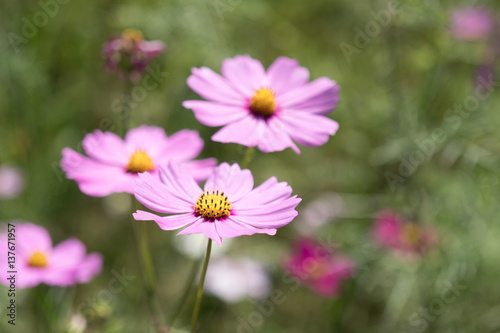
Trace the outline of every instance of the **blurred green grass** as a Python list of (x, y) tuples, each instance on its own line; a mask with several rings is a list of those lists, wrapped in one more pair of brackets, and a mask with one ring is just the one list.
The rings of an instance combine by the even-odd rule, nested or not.
[[(219, 72), (223, 58), (247, 53), (267, 66), (280, 54), (295, 58), (311, 71), (311, 78), (326, 76), (336, 80), (341, 87), (341, 103), (331, 117), (341, 123), (339, 132), (320, 148), (302, 148), (302, 155), (287, 151), (268, 154), (259, 153), (250, 165), (257, 184), (271, 176), (287, 182), (304, 201), (298, 209), (325, 192), (336, 191), (347, 203), (341, 217), (322, 229), (320, 237), (331, 237), (360, 265), (355, 279), (347, 284), (339, 300), (325, 301), (307, 290), (289, 291), (281, 279), (281, 261), (297, 234), (292, 225), (282, 228), (275, 237), (263, 236), (235, 239), (230, 255), (250, 255), (266, 261), (273, 275), (276, 288), (286, 291), (287, 299), (255, 332), (421, 332), (408, 321), (411, 315), (440, 295), (446, 280), (466, 285), (464, 292), (428, 325), (425, 332), (496, 332), (500, 330), (497, 280), (500, 227), (496, 224), (500, 185), (498, 176), (500, 101), (496, 91), (453, 131), (444, 121), (445, 112), (472, 94), (473, 75), (483, 59), (485, 44), (456, 41), (448, 35), (449, 14), (458, 4), (451, 1), (401, 1), (400, 12), (348, 64), (339, 46), (342, 42), (354, 45), (355, 27), (364, 28), (373, 18), (370, 12), (388, 8), (386, 2), (317, 1), (313, 3), (298, 1), (155, 1), (125, 2), (92, 0), (84, 2), (71, 1), (59, 7), (58, 13), (16, 52), (7, 38), (9, 32), (21, 34), (23, 16), (29, 19), (42, 8), (37, 2), (2, 2), (0, 86), (0, 162), (15, 162), (24, 169), (28, 186), (19, 199), (0, 201), (1, 220), (28, 220), (48, 227), (56, 243), (73, 235), (83, 241), (90, 250), (104, 253), (106, 269), (91, 284), (78, 286), (61, 298), (55, 288), (47, 289), (64, 313), (56, 314), (62, 327), (79, 304), (97, 295), (112, 277), (111, 271), (125, 269), (138, 277), (109, 303), (111, 313), (89, 323), (89, 332), (141, 332), (148, 319), (131, 226), (128, 220), (126, 196), (116, 195), (106, 199), (88, 197), (79, 192), (76, 183), (64, 178), (57, 167), (64, 147), (77, 148), (84, 135), (101, 126), (104, 118), (120, 125), (111, 104), (122, 95), (123, 85), (115, 76), (104, 72), (100, 46), (112, 35), (130, 27), (142, 30), (147, 38), (165, 41), (168, 51), (153, 63), (169, 74), (132, 112), (132, 125), (145, 123), (163, 126), (169, 134), (184, 128), (197, 129), (206, 142), (202, 157), (215, 156), (221, 161), (241, 161), (244, 152), (236, 145), (215, 143), (208, 138), (217, 130), (200, 125), (191, 112), (181, 107), (183, 100), (198, 98), (185, 84), (191, 67), (207, 66)], [(389, 206), (418, 220), (431, 222), (439, 229), (440, 247), (420, 261), (406, 262), (384, 252), (375, 251), (368, 236), (375, 212)], [(164, 314), (171, 312), (192, 262), (172, 248), (173, 233), (163, 232), (152, 223), (149, 228)], [(207, 295), (200, 320), (204, 332), (235, 332), (239, 321), (255, 308), (249, 301), (231, 307)], [(436, 128), (446, 128), (447, 139), (436, 148), (436, 152), (402, 183), (391, 189), (383, 174), (397, 171), (400, 156), (408, 156)], [(31, 300), (41, 297), (27, 290), (20, 293), (19, 332), (41, 331), (35, 312), (30, 309)], [(188, 326), (192, 298), (177, 324)], [(500, 9), (498, 2), (484, 1), (492, 10)], [(2, 331), (10, 329), (3, 319), (0, 325)], [(304, 311), (304, 304), (310, 305), (310, 312)]]

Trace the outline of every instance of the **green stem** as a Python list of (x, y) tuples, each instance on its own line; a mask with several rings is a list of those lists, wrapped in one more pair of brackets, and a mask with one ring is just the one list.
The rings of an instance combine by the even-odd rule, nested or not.
[(201, 304), (203, 293), (204, 284), (207, 270), (211, 252), (212, 243), (212, 239), (209, 239), (208, 241), (206, 254), (202, 270), (199, 284), (197, 294), (196, 301), (193, 313), (191, 325), (191, 333), (194, 333), (196, 329), (197, 321)]
[(255, 147), (251, 147), (247, 149), (242, 161), (240, 168), (242, 169), (246, 168), (249, 164), (255, 152)]
[[(156, 280), (152, 258), (149, 247), (149, 241), (147, 231), (147, 226), (145, 221), (136, 221), (132, 219), (134, 233), (136, 238), (141, 265), (141, 269), (146, 289), (146, 295), (152, 318), (153, 323), (156, 329), (163, 322), (160, 308), (158, 300), (156, 298)], [(137, 201), (132, 207), (137, 209)]]
[(198, 271), (198, 267), (200, 266), (201, 258), (194, 262), (190, 273), (187, 279), (186, 278), (186, 283), (183, 289), (182, 295), (172, 315), (169, 319), (167, 323), (169, 327), (173, 327), (177, 318), (185, 305), (187, 301), (189, 294), (191, 290)]

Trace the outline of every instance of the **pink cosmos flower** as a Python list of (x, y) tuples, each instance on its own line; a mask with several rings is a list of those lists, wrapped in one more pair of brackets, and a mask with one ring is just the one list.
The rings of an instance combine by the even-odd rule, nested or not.
[(82, 146), (89, 157), (84, 156), (68, 148), (63, 149), (62, 167), (68, 179), (74, 179), (78, 184), (82, 192), (88, 195), (100, 197), (119, 192), (133, 193), (133, 191), (138, 174), (147, 171), (151, 173), (152, 177), (158, 177), (159, 167), (169, 161), (185, 162), (188, 169), (195, 179), (199, 181), (206, 179), (218, 162), (212, 158), (195, 161), (191, 160), (200, 154), (204, 144), (197, 131), (187, 130), (181, 130), (168, 138), (162, 128), (144, 125), (128, 131), (124, 140), (112, 132), (102, 132), (98, 130), (85, 136)]
[(236, 143), (250, 147), (256, 146), (263, 152), (281, 151), (290, 146), (296, 153), (301, 153), (295, 143), (313, 147), (325, 144), (338, 128), (338, 123), (326, 117), (339, 103), (339, 88), (336, 82), (325, 77), (309, 82), (309, 73), (307, 69), (299, 66), (298, 61), (284, 57), (278, 57), (266, 72), (261, 63), (248, 56), (237, 56), (223, 61), (222, 68), (222, 77), (207, 67), (192, 68), (192, 74), (187, 81), (189, 87), (208, 101), (191, 100), (183, 102), (183, 106), (192, 110), (199, 121), (208, 126), (225, 126), (212, 136), (212, 140), (225, 143)]
[(207, 272), (205, 284), (205, 291), (216, 296), (227, 303), (236, 303), (241, 301), (248, 297), (252, 299), (264, 299), (270, 294), (272, 285), (268, 274), (264, 266), (261, 262), (248, 258), (242, 258), (234, 259), (226, 257), (222, 258), (218, 258), (210, 262), (210, 267)]
[(165, 44), (160, 41), (145, 41), (141, 32), (133, 29), (127, 29), (119, 36), (114, 37), (103, 45), (102, 53), (106, 64), (106, 69), (110, 72), (116, 72), (121, 79), (129, 79), (133, 82), (139, 82), (143, 73), (153, 59), (163, 52), (165, 48)]
[(372, 233), (374, 241), (383, 247), (411, 255), (420, 255), (431, 249), (436, 244), (436, 232), (434, 228), (430, 226), (424, 226), (411, 222), (403, 222), (397, 214), (391, 211), (383, 211), (378, 214), (374, 225)]
[(461, 40), (470, 41), (477, 41), (486, 39), (492, 31), (494, 27), (494, 21), (491, 12), (486, 9), (471, 7), (467, 7), (455, 11), (452, 16), (451, 28), (451, 32), (454, 37)]
[(11, 199), (17, 197), (21, 193), (25, 186), (24, 179), (20, 168), (8, 164), (0, 165), (0, 199)]
[[(12, 270), (16, 271), (16, 288), (23, 288), (32, 287), (41, 283), (57, 286), (68, 286), (80, 283), (88, 283), (101, 272), (103, 259), (101, 255), (97, 253), (86, 254), (86, 248), (78, 239), (71, 238), (53, 247), (51, 238), (47, 230), (40, 226), (29, 223), (10, 223), (15, 225), (15, 241), (8, 243), (8, 233), (0, 233), (0, 283), (10, 285), (8, 278)], [(13, 268), (8, 266), (8, 251), (15, 253), (15, 263)], [(7, 249), (14, 244), (15, 249)]]
[(185, 227), (179, 234), (186, 235), (200, 232), (215, 241), (220, 245), (223, 238), (228, 238), (259, 233), (274, 235), (279, 227), (284, 226), (292, 221), (297, 214), (295, 208), (301, 200), (295, 196), (291, 197), (292, 189), (284, 182), (278, 183), (276, 178), (272, 177), (253, 190), (254, 183), (252, 173), (248, 169), (241, 170), (237, 164), (230, 165), (226, 163), (219, 165), (208, 178), (202, 190), (186, 168), (169, 162), (168, 166), (160, 167), (160, 178), (155, 177), (149, 173), (140, 174), (135, 191), (135, 196), (138, 201), (151, 210), (161, 213), (175, 215), (161, 216), (143, 211), (138, 211), (133, 215), (136, 220), (154, 220), (162, 230), (173, 230)]
[(293, 252), (284, 264), (285, 269), (304, 283), (308, 287), (320, 295), (325, 297), (332, 298), (338, 295), (343, 280), (351, 278), (355, 270), (355, 263), (349, 258), (336, 254), (334, 250), (325, 248), (323, 245), (311, 239), (303, 238), (296, 242)]

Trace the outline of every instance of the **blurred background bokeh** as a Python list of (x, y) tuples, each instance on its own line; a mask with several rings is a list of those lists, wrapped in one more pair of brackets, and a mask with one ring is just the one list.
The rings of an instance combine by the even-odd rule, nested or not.
[[(120, 128), (119, 111), (128, 105), (132, 127), (144, 124), (163, 126), (168, 134), (186, 128), (198, 130), (206, 144), (201, 157), (215, 157), (220, 161), (241, 162), (247, 148), (209, 141), (216, 129), (198, 124), (192, 112), (180, 106), (183, 100), (200, 98), (185, 84), (192, 67), (206, 66), (219, 72), (222, 59), (245, 53), (269, 66), (279, 55), (297, 59), (310, 71), (312, 80), (325, 75), (341, 85), (340, 104), (330, 116), (340, 124), (338, 133), (318, 149), (302, 147), (300, 156), (290, 150), (266, 154), (257, 152), (249, 165), (257, 184), (272, 176), (289, 183), (302, 202), (298, 207), (299, 216), (275, 236), (259, 235), (235, 238), (221, 251), (223, 272), (258, 290), (221, 295), (216, 288), (204, 298), (199, 320), (202, 332), (455, 332), (500, 332), (500, 245), (499, 206), (500, 102), (495, 66), (500, 46), (500, 4), (495, 1), (333, 1), (195, 0), (89, 1), (64, 0), (20, 1), (6, 0), (1, 3), (0, 76), (0, 164), (20, 172), (16, 178), (0, 176), (0, 190), (14, 187), (18, 192), (0, 197), (0, 219), (29, 221), (47, 227), (55, 243), (73, 236), (104, 256), (104, 271), (90, 283), (66, 289), (43, 286), (23, 290), (17, 294), (18, 314), (15, 328), (8, 324), (2, 310), (0, 332), (147, 332), (149, 317), (130, 216), (130, 198), (126, 193), (96, 199), (82, 194), (74, 181), (66, 179), (59, 163), (64, 146), (80, 151), (82, 137), (95, 130), (116, 131)], [(167, 46), (166, 52), (152, 62), (150, 70), (156, 84), (138, 99), (124, 99), (125, 83), (105, 70), (101, 52), (104, 41), (128, 28), (140, 29), (147, 40), (162, 40)], [(195, 236), (176, 236), (152, 223), (148, 225), (162, 311), (167, 320), (176, 307), (188, 275), (205, 245)], [(325, 297), (303, 283), (299, 287), (286, 276), (286, 262), (298, 239), (305, 236), (330, 245), (357, 265), (352, 278), (344, 279), (335, 297)], [(404, 223), (432, 226), (434, 239), (428, 249), (412, 254), (376, 243), (373, 230), (379, 211), (394, 211)], [(454, 11), (472, 5), (490, 13), (465, 27), (466, 32), (489, 19), (486, 31), (463, 35), (452, 30)], [(194, 301), (194, 291), (174, 324), (176, 330), (187, 330)], [(130, 277), (116, 293), (108, 291), (110, 281), (123, 272)], [(1, 287), (2, 308), (6, 308), (7, 288)], [(237, 275), (242, 265), (253, 274)], [(235, 259), (240, 259), (238, 267), (228, 268)], [(243, 279), (254, 274), (250, 284)], [(272, 300), (279, 293), (279, 305)]]

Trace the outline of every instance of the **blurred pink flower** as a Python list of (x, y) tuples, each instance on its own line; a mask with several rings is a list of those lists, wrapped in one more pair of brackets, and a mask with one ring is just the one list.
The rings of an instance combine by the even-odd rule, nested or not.
[[(82, 242), (73, 237), (53, 247), (51, 238), (47, 230), (40, 226), (29, 223), (10, 223), (15, 225), (15, 241), (8, 243), (8, 233), (0, 233), (0, 283), (9, 285), (9, 271), (17, 271), (15, 284), (17, 288), (33, 287), (41, 283), (57, 286), (68, 286), (80, 283), (88, 283), (101, 272), (103, 259), (99, 253), (86, 254), (86, 249)], [(14, 267), (9, 267), (7, 258), (8, 251), (15, 253), (15, 262)], [(7, 248), (14, 243), (15, 250)]]
[(149, 171), (153, 177), (159, 178), (159, 167), (169, 161), (186, 162), (186, 166), (195, 179), (199, 181), (206, 179), (218, 162), (212, 158), (200, 160), (191, 160), (200, 154), (204, 144), (197, 131), (189, 130), (182, 130), (167, 138), (163, 128), (143, 125), (127, 132), (124, 140), (112, 132), (102, 132), (98, 130), (85, 136), (82, 146), (89, 157), (84, 156), (69, 148), (65, 148), (62, 152), (63, 156), (61, 163), (63, 169), (66, 173), (67, 178), (76, 180), (82, 192), (88, 195), (100, 197), (119, 192), (133, 193), (135, 182), (139, 173)]
[(220, 245), (223, 238), (228, 238), (259, 233), (274, 235), (279, 227), (284, 226), (292, 221), (297, 214), (295, 208), (301, 200), (295, 196), (291, 197), (292, 189), (284, 182), (278, 183), (276, 177), (272, 177), (253, 190), (254, 183), (252, 174), (248, 169), (241, 170), (238, 164), (230, 165), (226, 163), (219, 165), (208, 178), (202, 190), (195, 181), (190, 173), (185, 168), (170, 162), (168, 166), (160, 167), (160, 178), (155, 177), (148, 173), (140, 174), (135, 191), (135, 196), (138, 201), (148, 208), (156, 212), (176, 215), (160, 216), (144, 211), (138, 211), (133, 215), (136, 220), (154, 220), (162, 230), (173, 230), (185, 227), (179, 234), (186, 235), (196, 233), (201, 233), (215, 241)]
[(299, 144), (313, 147), (325, 144), (338, 128), (338, 123), (326, 117), (339, 103), (339, 88), (336, 82), (324, 77), (309, 82), (309, 73), (307, 69), (299, 66), (298, 61), (284, 57), (278, 57), (266, 72), (261, 63), (247, 56), (224, 59), (222, 66), (222, 77), (207, 67), (192, 68), (192, 74), (187, 81), (190, 88), (209, 101), (191, 100), (183, 102), (183, 106), (192, 110), (199, 121), (208, 126), (225, 126), (212, 136), (212, 140), (225, 143), (236, 143), (250, 147), (256, 146), (263, 152), (281, 151), (289, 147), (299, 154), (300, 152), (294, 141)]
[(451, 32), (454, 37), (461, 40), (470, 41), (475, 41), (487, 39), (494, 28), (494, 20), (490, 11), (486, 9), (473, 7), (467, 7), (465, 8), (459, 9), (453, 12), (451, 24)]
[(436, 232), (434, 228), (430, 226), (424, 226), (411, 222), (403, 222), (397, 214), (391, 211), (383, 211), (378, 214), (372, 232), (374, 241), (383, 247), (390, 249), (399, 251), (406, 254), (415, 255), (421, 255), (433, 247), (436, 242)]
[(216, 259), (210, 262), (210, 266), (207, 272), (205, 284), (205, 288), (207, 292), (216, 296), (227, 303), (236, 303), (243, 300), (247, 297), (253, 299), (264, 299), (271, 293), (271, 281), (263, 265), (258, 261), (247, 258), (232, 259), (226, 257)]
[(126, 29), (121, 35), (114, 37), (103, 45), (102, 53), (106, 64), (106, 69), (110, 72), (116, 72), (121, 79), (129, 79), (133, 82), (140, 81), (142, 74), (147, 68), (151, 61), (164, 51), (165, 47), (164, 43), (160, 41), (145, 41), (141, 32), (133, 29)]
[(322, 296), (332, 298), (336, 297), (339, 293), (342, 281), (352, 277), (355, 270), (355, 263), (350, 259), (327, 249), (321, 244), (312, 239), (304, 238), (299, 240), (295, 244), (294, 251), (285, 262), (284, 268), (294, 276), (301, 280), (304, 284), (317, 293)]
[(0, 199), (9, 199), (17, 197), (21, 193), (25, 186), (24, 179), (20, 168), (6, 164), (0, 165)]

